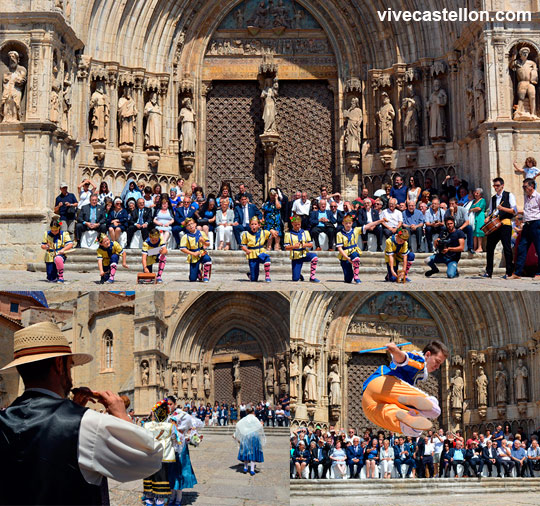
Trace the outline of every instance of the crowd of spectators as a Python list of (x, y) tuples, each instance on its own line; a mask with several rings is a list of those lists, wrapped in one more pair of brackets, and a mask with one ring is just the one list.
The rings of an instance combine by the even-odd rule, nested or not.
[(366, 429), (361, 436), (352, 427), (347, 431), (330, 426), (328, 430), (322, 430), (318, 425), (314, 430), (303, 426), (292, 429), (290, 441), (290, 479), (312, 479), (407, 478), (437, 478), (460, 477), (512, 477), (534, 477), (540, 475), (540, 428), (528, 437), (521, 426), (514, 435), (508, 425), (497, 427), (493, 434), (488, 430), (482, 433), (473, 432), (467, 440), (460, 431), (429, 430), (425, 436), (416, 438), (381, 432), (375, 433)]
[[(316, 250), (322, 250), (321, 234), (326, 234), (328, 250), (333, 251), (337, 232), (343, 229), (343, 217), (353, 215), (355, 226), (362, 226), (384, 218), (383, 222), (362, 236), (362, 249), (367, 250), (369, 234), (373, 234), (377, 252), (384, 249), (384, 241), (403, 227), (409, 231), (409, 249), (414, 252), (440, 253), (443, 248), (439, 248), (434, 236), (451, 235), (450, 252), (433, 256), (431, 273), (437, 272), (436, 263), (454, 264), (447, 269), (450, 278), (462, 251), (468, 251), (470, 257), (485, 250), (486, 240), (482, 227), (488, 214), (501, 209), (492, 209), (492, 201), (482, 188), (474, 188), (456, 175), (446, 177), (439, 188), (435, 188), (433, 180), (426, 176), (422, 186), (414, 176), (408, 177), (406, 185), (402, 176), (396, 175), (393, 184), (387, 184), (372, 193), (364, 187), (359, 197), (351, 202), (343, 200), (339, 193), (330, 193), (326, 186), (320, 186), (318, 195), (310, 195), (305, 191), (298, 191), (288, 197), (280, 188), (271, 188), (263, 205), (257, 205), (245, 184), (240, 184), (234, 190), (228, 182), (223, 184), (217, 193), (207, 193), (196, 181), (185, 189), (185, 182), (181, 177), (167, 189), (160, 184), (149, 185), (129, 179), (119, 196), (114, 196), (105, 181), (98, 184), (86, 178), (77, 188), (77, 196), (69, 192), (67, 185), (62, 182), (60, 195), (56, 199), (54, 210), (62, 219), (62, 229), (70, 232), (78, 242), (85, 231), (94, 230), (109, 234), (111, 240), (118, 240), (124, 231), (127, 236), (126, 248), (130, 248), (133, 236), (138, 230), (145, 241), (151, 228), (157, 227), (167, 238), (172, 234), (178, 249), (186, 218), (196, 219), (198, 230), (215, 233), (215, 245), (217, 249), (231, 249), (235, 242), (239, 249), (241, 232), (249, 229), (249, 221), (254, 215), (263, 220), (262, 229), (272, 231), (266, 249), (280, 250), (285, 230), (291, 230), (290, 216), (300, 216), (303, 229), (310, 232)], [(492, 236), (492, 248), (487, 240), (488, 258), (498, 241), (495, 235), (499, 234), (507, 257), (510, 246), (510, 234), (513, 246), (524, 225), (522, 212), (518, 212), (513, 194), (509, 194), (510, 215), (511, 227)], [(525, 228), (528, 244), (540, 241), (540, 224), (533, 204), (532, 215), (527, 218), (533, 225)], [(522, 173), (533, 185), (540, 172), (536, 167), (536, 161), (529, 156), (523, 169), (515, 165), (516, 172)], [(504, 181), (497, 177), (493, 185), (498, 208), (503, 195)], [(537, 206), (540, 199), (534, 190), (532, 198)], [(448, 220), (453, 221), (453, 232), (448, 232)], [(490, 276), (490, 259), (486, 271)]]

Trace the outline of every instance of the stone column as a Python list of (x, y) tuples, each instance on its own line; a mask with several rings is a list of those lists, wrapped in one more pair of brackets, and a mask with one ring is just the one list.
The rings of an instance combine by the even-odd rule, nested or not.
[(142, 152), (144, 141), (143, 116), (144, 106), (144, 98), (143, 91), (144, 75), (144, 71), (135, 71), (134, 90), (134, 97), (138, 113), (136, 119), (136, 126), (134, 152)]
[(109, 135), (108, 146), (111, 148), (118, 148), (118, 90), (117, 86), (118, 82), (118, 76), (117, 69), (111, 68), (109, 71), (109, 78), (107, 82), (108, 94), (110, 105), (109, 130)]

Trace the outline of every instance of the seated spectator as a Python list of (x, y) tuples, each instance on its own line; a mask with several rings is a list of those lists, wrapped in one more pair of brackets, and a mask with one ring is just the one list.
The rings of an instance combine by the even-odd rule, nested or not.
[(335, 193), (337, 194), (334, 194), (333, 201), (336, 205), (336, 207), (339, 212), (343, 212), (344, 210), (344, 203), (341, 198), (341, 196), (339, 193)]
[(412, 456), (414, 450), (409, 443), (406, 443), (403, 437), (399, 437), (395, 442), (394, 449), (394, 463), (396, 471), (400, 478), (403, 478), (401, 466), (404, 464), (407, 465), (406, 478), (409, 478), (413, 470), (415, 465), (414, 460)]
[(534, 179), (540, 175), (540, 169), (538, 169), (536, 160), (532, 157), (527, 157), (522, 168), (518, 166), (516, 161), (513, 165), (516, 172), (523, 174), (524, 179)]
[(98, 206), (98, 198), (96, 194), (93, 194), (90, 199), (90, 203), (84, 206), (79, 213), (78, 220), (76, 227), (76, 233), (79, 243), (76, 247), (80, 247), (80, 241), (83, 234), (87, 231), (97, 231), (98, 235), (106, 232), (107, 228), (106, 226), (104, 213), (102, 207)]
[(483, 470), (484, 464), (488, 469), (488, 476), (492, 477), (493, 466), (496, 466), (497, 476), (500, 477), (500, 470), (501, 466), (498, 457), (497, 450), (496, 446), (490, 439), (486, 441), (486, 446), (482, 448), (481, 460), (480, 465), (478, 470), (478, 474), (481, 475)]
[(196, 211), (195, 216), (197, 223), (197, 229), (204, 231), (207, 235), (215, 230), (217, 208), (216, 207), (216, 201), (213, 197), (209, 197), (207, 201), (203, 204), (202, 208)]
[(329, 194), (326, 185), (322, 185), (321, 187), (320, 185), (320, 196), (317, 197), (317, 199), (320, 203), (320, 200), (324, 200), (328, 203), (327, 204), (333, 201), (333, 197), (338, 194)]
[(206, 199), (204, 195), (203, 189), (201, 187), (197, 187), (193, 193), (192, 194), (192, 204), (196, 206), (198, 211), (199, 211), (206, 202)]
[(155, 198), (157, 195), (160, 199), (162, 193), (163, 193), (161, 184), (157, 183), (152, 187), (153, 198)]
[(280, 241), (283, 234), (283, 225), (281, 213), (282, 204), (281, 199), (276, 189), (272, 188), (269, 193), (268, 198), (262, 207), (264, 222), (263, 229), (268, 230), (270, 234), (267, 245), (268, 250), (272, 250), (272, 243), (274, 243), (274, 249), (279, 252), (280, 248)]
[[(232, 197), (231, 196), (231, 191), (230, 187), (228, 183), (224, 183), (220, 189), (218, 193), (218, 196), (216, 200), (216, 205), (219, 206), (222, 199), (226, 200), (228, 202), (228, 206), (232, 209), (234, 209), (235, 203)], [(251, 200), (248, 196), (248, 201), (252, 201)]]
[(336, 477), (336, 468), (339, 473), (344, 480), (346, 476), (346, 464), (347, 456), (345, 451), (342, 447), (342, 443), (341, 440), (337, 440), (335, 444), (335, 448), (330, 454), (330, 458), (332, 462), (332, 466), (334, 470), (334, 477)]
[(54, 213), (59, 215), (61, 223), (61, 230), (64, 232), (68, 232), (72, 237), (75, 233), (76, 219), (76, 215), (78, 207), (78, 203), (74, 194), (68, 192), (68, 184), (63, 182), (60, 185), (60, 193), (56, 198), (55, 202)]
[(426, 211), (425, 220), (425, 233), (427, 249), (429, 253), (433, 253), (433, 234), (440, 234), (440, 232), (444, 226), (444, 213), (442, 209), (440, 209), (440, 202), (439, 198), (435, 197), (432, 200), (431, 207)]
[(407, 207), (406, 206), (406, 202), (401, 202), (396, 206), (398, 210), (402, 213), (406, 211)]
[[(143, 191), (140, 190), (136, 183), (134, 179), (129, 179), (121, 192), (120, 197), (125, 205), (127, 205), (127, 201), (131, 198), (137, 200), (143, 196), (144, 186), (143, 187)], [(108, 196), (113, 199), (112, 193)]]
[(395, 198), (398, 204), (407, 201), (408, 188), (404, 185), (402, 176), (395, 176), (394, 186), (391, 188), (390, 195), (391, 198)]
[(155, 204), (152, 192), (152, 188), (149, 186), (145, 186), (143, 194), (143, 198), (145, 202), (145, 207), (151, 208), (155, 207)]
[(176, 196), (178, 199), (178, 205), (182, 202), (184, 195), (183, 187), (185, 183), (185, 180), (181, 177), (179, 177), (176, 181), (172, 180), (171, 183), (171, 188), (174, 188), (176, 191)]
[(501, 446), (497, 449), (497, 453), (500, 464), (504, 469), (505, 477), (511, 477), (511, 472), (515, 465), (515, 463), (512, 459), (511, 450), (507, 443), (507, 439), (501, 439)]
[(249, 193), (244, 183), (240, 183), (238, 189), (239, 187), (239, 191), (234, 200), (236, 205), (240, 205), (241, 197), (244, 195), (248, 196), (247, 197), (249, 202), (252, 203), (253, 201), (253, 197), (251, 193)]
[(431, 205), (431, 198), (429, 192), (426, 190), (424, 190), (421, 195), (421, 197), (417, 202), (417, 207), (420, 209), (421, 204), (424, 204), (426, 211)]
[(390, 479), (391, 477), (392, 470), (394, 466), (394, 451), (392, 447), (390, 447), (390, 443), (388, 439), (384, 439), (382, 449), (381, 447), (379, 456), (381, 469), (381, 474), (384, 479)]
[(332, 464), (329, 454), (331, 450), (331, 445), (324, 440), (321, 436), (316, 442), (312, 440), (312, 444), (316, 443), (315, 448), (311, 451), (310, 468), (310, 476), (313, 475), (315, 479), (319, 479), (319, 464), (322, 465), (322, 474), (320, 478), (325, 479)]
[(178, 197), (177, 191), (176, 187), (171, 187), (169, 191), (169, 196), (171, 205), (171, 209), (174, 210), (177, 206), (181, 204), (182, 199)]
[(128, 213), (128, 215), (136, 209), (136, 201), (133, 199), (129, 199), (127, 202), (126, 210)]
[(385, 194), (378, 197), (381, 200), (382, 204), (382, 209), (380, 210), (384, 210), (388, 208), (388, 204), (390, 200), (391, 196), (392, 186), (391, 184), (385, 184), (383, 188), (385, 192)]
[(124, 209), (122, 199), (118, 197), (114, 200), (114, 206), (111, 212), (107, 218), (107, 226), (110, 238), (112, 242), (118, 242), (122, 233), (127, 230), (129, 219), (128, 212)]
[(440, 237), (435, 242), (437, 253), (426, 259), (426, 263), (431, 268), (424, 274), (427, 278), (438, 272), (437, 263), (447, 265), (447, 278), (455, 278), (459, 276), (458, 268), (458, 263), (461, 257), (461, 252), (464, 251), (465, 237), (464, 233), (460, 230), (456, 230), (453, 216), (449, 216), (445, 218), (445, 227), (441, 232)]
[(90, 204), (90, 199), (91, 195), (96, 194), (97, 188), (95, 183), (89, 179), (85, 179), (77, 186), (77, 190), (79, 195), (78, 209), (81, 210), (83, 206)]
[(309, 216), (311, 208), (311, 201), (308, 199), (307, 192), (303, 191), (300, 198), (295, 200), (292, 205), (292, 216), (301, 216), (301, 228), (305, 230), (309, 230)]
[(347, 460), (347, 464), (349, 468), (349, 474), (350, 478), (359, 478), (360, 473), (363, 466), (364, 454), (364, 448), (360, 444), (360, 438), (357, 436), (353, 436), (351, 444), (346, 448)]
[(427, 192), (425, 191), (429, 192), (429, 199), (432, 200), (433, 196), (438, 195), (438, 191), (437, 189), (433, 187), (433, 182), (432, 178), (428, 177), (424, 179), (424, 187), (422, 193)]
[(255, 216), (262, 220), (262, 213), (254, 204), (250, 204), (247, 196), (243, 195), (240, 199), (240, 205), (235, 207), (234, 212), (233, 232), (236, 240), (238, 249), (241, 249), (241, 234), (242, 232), (251, 230), (249, 224), (251, 219)]
[(343, 212), (338, 209), (338, 205), (335, 201), (330, 203), (330, 211), (335, 220), (335, 221), (334, 225), (336, 229), (336, 233), (342, 230), (343, 230), (343, 219), (345, 215)]
[(465, 454), (465, 459), (468, 464), (471, 473), (476, 477), (480, 477), (479, 470), (481, 463), (481, 459), (482, 449), (478, 447), (478, 442), (474, 440), (470, 442), (470, 447), (467, 448)]
[(365, 202), (368, 198), (373, 204), (374, 200), (373, 199), (369, 197), (369, 190), (368, 188), (364, 186), (359, 197), (355, 199), (352, 203), (353, 206), (355, 211), (357, 211), (362, 208), (365, 207)]
[(525, 472), (527, 468), (527, 451), (522, 447), (521, 442), (517, 439), (515, 439), (511, 449), (511, 458), (514, 463), (516, 470), (516, 475), (523, 478), (525, 476)]
[(296, 474), (296, 479), (302, 479), (304, 470), (308, 465), (310, 461), (310, 451), (306, 449), (305, 441), (300, 440), (296, 449), (293, 454), (293, 459), (295, 464)]
[(231, 247), (231, 243), (233, 234), (234, 212), (229, 206), (227, 200), (223, 199), (220, 203), (220, 209), (217, 210), (215, 219), (216, 233), (216, 242), (218, 245), (217, 250), (229, 250)]
[(113, 198), (113, 193), (109, 190), (107, 182), (103, 181), (102, 181), (99, 186), (98, 195), (98, 204), (103, 206), (105, 198)]
[(530, 477), (535, 477), (534, 471), (540, 471), (540, 447), (537, 439), (532, 439), (531, 445), (527, 451), (527, 463), (529, 471)]
[(459, 206), (466, 206), (468, 203), (470, 199), (469, 198), (469, 193), (468, 188), (461, 186), (458, 191), (457, 197)]
[(379, 460), (379, 456), (378, 439), (372, 439), (370, 444), (366, 448), (364, 454), (364, 464), (366, 468), (366, 478), (375, 478), (375, 471), (377, 467)]
[(172, 233), (174, 238), (176, 242), (176, 249), (180, 249), (180, 232), (185, 231), (184, 222), (189, 218), (194, 218), (195, 214), (197, 210), (195, 206), (191, 202), (191, 195), (186, 194), (182, 203), (182, 206), (177, 207), (174, 211), (174, 223), (172, 226)]
[(129, 214), (129, 218), (127, 232), (127, 243), (126, 247), (129, 249), (134, 235), (137, 231), (141, 231), (142, 240), (145, 241), (148, 237), (149, 230), (152, 226), (153, 220), (152, 216), (153, 214), (151, 209), (145, 207), (144, 199), (142, 197), (137, 200), (137, 208)]
[(465, 452), (462, 441), (457, 441), (455, 448), (451, 448), (448, 454), (451, 466), (457, 478), (458, 472), (457, 467), (459, 464), (463, 465), (464, 470), (462, 475), (469, 475), (469, 465), (465, 458)]
[(390, 237), (397, 232), (398, 229), (401, 228), (403, 221), (403, 216), (401, 212), (396, 208), (397, 204), (397, 200), (395, 198), (391, 198), (388, 203), (388, 208), (383, 211), (380, 216), (381, 218), (387, 220), (382, 225), (383, 234), (385, 239)]
[(415, 208), (415, 203), (411, 200), (409, 200), (407, 206), (408, 206), (407, 210), (403, 214), (403, 227), (409, 230), (409, 249), (412, 250), (411, 241), (413, 234), (416, 238), (416, 251), (421, 251), (421, 243), (423, 235), (424, 216), (420, 210)]
[(310, 212), (310, 219), (311, 235), (315, 243), (316, 251), (321, 251), (319, 235), (324, 232), (328, 238), (329, 251), (333, 251), (336, 234), (336, 230), (334, 224), (336, 221), (330, 210), (326, 209), (327, 201), (324, 199), (320, 199), (318, 204), (319, 210)]
[(422, 193), (418, 180), (412, 175), (409, 179), (409, 185), (406, 202), (408, 208), (409, 202), (413, 202), (416, 208), (418, 202), (421, 197)]
[(451, 448), (450, 442), (447, 439), (443, 444), (443, 447), (440, 458), (440, 464), (439, 477), (442, 478), (443, 476), (448, 479), (451, 466), (449, 453)]
[(157, 229), (161, 234), (164, 244), (167, 244), (172, 230), (172, 227), (175, 221), (174, 212), (170, 207), (167, 199), (161, 200), (161, 205), (159, 209), (156, 209), (154, 216), (153, 223)]

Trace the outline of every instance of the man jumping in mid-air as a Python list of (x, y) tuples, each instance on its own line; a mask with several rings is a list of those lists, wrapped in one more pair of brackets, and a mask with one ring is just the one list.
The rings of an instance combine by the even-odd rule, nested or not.
[(415, 386), (418, 381), (426, 381), (429, 373), (436, 371), (450, 354), (447, 348), (441, 341), (433, 340), (420, 352), (415, 351), (409, 352), (402, 351), (395, 343), (389, 343), (386, 347), (392, 357), (392, 364), (380, 366), (364, 383), (363, 388), (362, 407), (367, 418), (379, 427), (395, 432), (415, 437), (432, 427), (432, 423), (429, 419), (436, 419), (441, 413), (438, 401), (435, 397), (429, 395)]

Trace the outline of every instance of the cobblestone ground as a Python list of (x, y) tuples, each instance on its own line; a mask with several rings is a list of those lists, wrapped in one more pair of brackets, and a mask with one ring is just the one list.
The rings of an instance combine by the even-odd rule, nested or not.
[[(538, 506), (540, 502), (538, 493), (529, 493), (525, 491), (523, 493), (481, 494), (472, 494), (468, 495), (452, 492), (452, 496), (438, 494), (421, 496), (414, 496), (410, 495), (401, 497), (393, 495), (390, 497), (377, 497), (363, 496), (360, 502), (359, 498), (351, 497), (340, 497), (338, 503), (334, 497), (331, 502), (343, 506), (355, 505), (370, 506), (431, 506), (435, 505), (440, 506), (470, 506), (476, 503), (485, 506)], [(324, 498), (305, 498), (293, 497), (290, 502), (290, 506), (327, 506), (330, 501), (328, 497)]]
[(66, 283), (60, 285), (47, 283), (43, 273), (23, 271), (0, 271), (0, 290), (19, 290), (23, 288), (37, 290), (116, 290), (124, 291), (133, 290), (142, 291), (159, 289), (180, 291), (184, 290), (207, 291), (284, 291), (309, 290), (340, 291), (359, 290), (364, 291), (397, 290), (464, 291), (468, 290), (481, 291), (505, 291), (540, 290), (540, 281), (527, 278), (520, 280), (505, 280), (496, 275), (491, 279), (485, 279), (475, 275), (463, 275), (457, 279), (450, 280), (440, 274), (428, 279), (419, 274), (413, 274), (410, 283), (399, 285), (383, 281), (383, 275), (372, 273), (361, 274), (362, 283), (357, 285), (345, 284), (336, 273), (321, 277), (321, 283), (298, 282), (293, 284), (288, 275), (278, 273), (272, 277), (272, 283), (259, 282), (252, 283), (237, 273), (230, 274), (214, 273), (210, 283), (190, 283), (176, 273), (165, 273), (163, 285), (137, 285), (134, 281), (136, 273), (120, 270), (117, 274), (115, 284), (98, 284), (96, 273), (66, 273)]
[[(190, 447), (190, 454), (193, 466), (198, 482), (194, 489), (184, 490), (182, 505), (243, 506), (289, 506), (289, 487), (288, 436), (267, 436), (267, 443), (264, 449), (265, 462), (257, 465), (257, 474), (252, 477), (248, 474), (244, 475), (236, 459), (238, 447), (230, 435), (205, 434), (203, 442), (198, 448)], [(128, 483), (109, 482), (111, 506), (141, 506), (142, 480)]]

